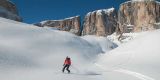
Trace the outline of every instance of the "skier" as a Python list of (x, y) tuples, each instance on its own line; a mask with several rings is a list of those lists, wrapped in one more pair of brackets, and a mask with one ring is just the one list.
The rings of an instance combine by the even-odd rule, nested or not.
[(62, 72), (66, 71), (65, 70), (65, 68), (68, 72), (69, 74), (70, 72), (69, 68), (71, 64), (71, 59), (67, 56), (64, 62)]

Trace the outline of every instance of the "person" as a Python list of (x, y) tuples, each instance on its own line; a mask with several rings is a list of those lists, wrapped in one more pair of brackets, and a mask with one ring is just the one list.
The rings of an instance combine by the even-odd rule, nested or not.
[(68, 72), (69, 74), (70, 72), (69, 68), (71, 64), (71, 59), (67, 56), (64, 62), (62, 71), (64, 74), (65, 68)]

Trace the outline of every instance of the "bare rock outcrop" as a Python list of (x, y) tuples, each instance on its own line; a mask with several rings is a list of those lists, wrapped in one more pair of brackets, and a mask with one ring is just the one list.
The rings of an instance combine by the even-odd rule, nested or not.
[(120, 31), (125, 33), (126, 32), (138, 32), (143, 31), (152, 30), (156, 29), (155, 24), (160, 22), (160, 2), (153, 0), (132, 0), (121, 4), (118, 12), (118, 19), (119, 27)]
[(80, 16), (74, 16), (76, 17), (72, 17), (60, 20), (49, 20), (43, 21), (39, 23), (35, 23), (34, 25), (41, 27), (49, 27), (59, 30), (63, 31), (67, 31), (77, 35), (80, 36), (81, 31), (80, 26)]
[(115, 33), (115, 30), (117, 26), (117, 13), (115, 9), (113, 8), (109, 8), (111, 9), (106, 9), (98, 10), (91, 12), (90, 12), (85, 16), (83, 26), (82, 35), (93, 35), (102, 36), (106, 36), (112, 34), (114, 31)]
[(14, 20), (18, 21), (22, 21), (22, 19), (19, 15), (17, 10), (16, 5), (8, 0), (0, 0), (0, 17), (1, 17)]

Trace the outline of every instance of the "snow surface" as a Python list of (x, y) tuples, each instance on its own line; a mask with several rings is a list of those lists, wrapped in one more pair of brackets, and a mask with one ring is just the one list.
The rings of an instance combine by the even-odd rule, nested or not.
[[(60, 80), (63, 78), (68, 78), (68, 76), (71, 77), (71, 80), (81, 80), (94, 78), (95, 76), (89, 77), (91, 76), (84, 76), (87, 75), (99, 75), (99, 73), (95, 72), (95, 70), (90, 67), (96, 59), (97, 55), (103, 52), (101, 47), (97, 45), (98, 46), (96, 46), (81, 38), (70, 33), (63, 31), (52, 30), (49, 28), (42, 28), (27, 24), (1, 18), (0, 19), (0, 79), (3, 80), (54, 80), (52, 79)], [(64, 74), (61, 73), (63, 62), (66, 56), (70, 56), (72, 60), (73, 65), (72, 63), (71, 69), (72, 73), (78, 73), (73, 76)], [(111, 44), (110, 41), (109, 44)]]
[(95, 11), (87, 13), (86, 17), (87, 16), (91, 16), (90, 15), (96, 12), (98, 15), (102, 15), (103, 11), (105, 14), (109, 14), (115, 10), (115, 8), (111, 7), (113, 8), (103, 9), (95, 10)]
[(87, 40), (87, 41), (95, 46), (100, 46), (103, 52), (106, 52), (111, 50), (117, 47), (118, 47), (118, 45), (112, 42), (106, 37), (99, 37), (92, 35), (85, 35), (87, 36), (82, 36), (83, 39)]
[[(67, 32), (63, 31), (52, 30), (49, 28), (42, 28), (27, 24), (5, 19), (0, 17), (0, 80), (160, 80), (160, 44), (160, 30), (152, 31), (143, 33), (143, 35), (138, 36), (126, 43), (120, 45), (116, 48), (116, 45), (106, 38), (102, 37), (90, 36), (79, 37)], [(66, 56), (70, 56), (72, 61), (71, 74), (63, 73), (61, 72), (64, 59)], [(111, 50), (111, 47), (116, 49)]]
[(123, 33), (120, 39), (118, 39), (120, 35), (121, 34), (116, 35), (118, 34), (114, 33), (111, 35), (107, 36), (107, 40), (108, 39), (118, 45), (120, 45), (128, 42), (138, 37), (143, 36), (147, 33), (147, 31), (145, 32), (139, 32), (131, 33), (133, 32), (129, 33)]
[[(155, 30), (157, 31), (152, 31), (144, 33), (142, 34), (144, 35), (139, 36), (127, 43), (121, 45), (117, 48), (113, 50), (106, 54), (102, 55), (97, 63), (99, 64), (96, 64), (105, 70), (108, 71), (113, 71), (122, 73), (139, 78), (138, 80), (156, 80), (160, 80), (160, 44), (160, 30)], [(124, 79), (127, 80), (136, 80), (138, 79)], [(120, 80), (122, 80), (121, 78)]]

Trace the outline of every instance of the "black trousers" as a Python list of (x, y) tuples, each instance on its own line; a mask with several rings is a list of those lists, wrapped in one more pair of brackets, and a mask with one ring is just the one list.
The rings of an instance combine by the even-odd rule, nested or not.
[(69, 74), (70, 72), (69, 67), (71, 66), (69, 65), (64, 65), (64, 66), (62, 70), (63, 73), (65, 70), (65, 68), (68, 72)]

